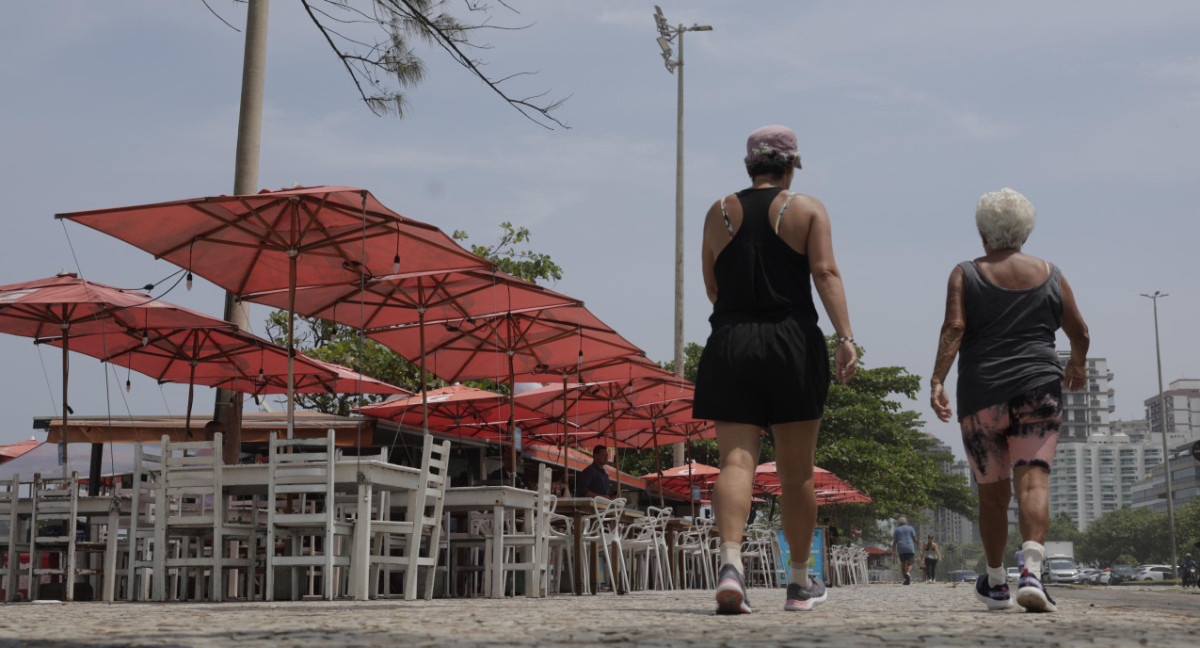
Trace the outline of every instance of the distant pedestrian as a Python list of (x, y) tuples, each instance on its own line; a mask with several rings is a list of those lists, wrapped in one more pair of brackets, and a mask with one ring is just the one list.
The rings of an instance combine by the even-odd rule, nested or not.
[(743, 614), (752, 611), (746, 599), (740, 548), (751, 505), (752, 485), (764, 428), (773, 432), (783, 502), (782, 527), (790, 548), (791, 575), (784, 610), (807, 611), (827, 598), (821, 577), (810, 578), (808, 567), (817, 511), (813, 477), (815, 447), (830, 380), (829, 352), (812, 296), (814, 285), (838, 339), (834, 353), (837, 380), (847, 384), (856, 374), (857, 356), (840, 273), (834, 258), (830, 218), (818, 199), (788, 190), (800, 163), (795, 132), (783, 126), (766, 126), (750, 134), (744, 161), (753, 186), (715, 201), (706, 215), (701, 263), (707, 294), (713, 303), (712, 330), (699, 363), (693, 416), (715, 421), (721, 470), (712, 495), (720, 541), (720, 567), (716, 592), (718, 614)]
[(941, 557), (940, 550), (932, 535), (929, 535), (927, 541), (923, 547), (925, 580), (930, 583), (935, 583), (936, 567)]
[(900, 562), (904, 585), (911, 584), (911, 572), (916, 552), (917, 533), (913, 527), (909, 525), (905, 516), (900, 516), (897, 520), (898, 525), (893, 531), (893, 541), (892, 550)]
[[(931, 383), (931, 406), (941, 421), (949, 422), (953, 413), (943, 381), (959, 355), (957, 406), (965, 450), (977, 482), (980, 508), (979, 522), (988, 571), (976, 581), (976, 594), (991, 610), (1012, 607), (1003, 561), (1008, 535), (1008, 507), (1014, 488), (1018, 500), (1024, 567), (1018, 580), (1016, 602), (1029, 611), (1052, 612), (1058, 608), (1039, 579), (1049, 518), (1049, 478), (1062, 421), (1062, 388), (1074, 391), (1085, 387), (1089, 332), (1062, 271), (1046, 261), (1020, 252), (1037, 219), (1030, 200), (1010, 188), (982, 195), (976, 210), (976, 222), (986, 255), (957, 265), (950, 275), (945, 312)], [(1072, 349), (1064, 372), (1055, 349), (1056, 330), (1064, 330)]]

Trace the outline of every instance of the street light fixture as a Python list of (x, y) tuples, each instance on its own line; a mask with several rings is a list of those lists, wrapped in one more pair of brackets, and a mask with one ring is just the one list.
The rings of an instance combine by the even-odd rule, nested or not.
[(1156, 290), (1153, 294), (1141, 294), (1141, 296), (1152, 299), (1154, 306), (1155, 337), (1159, 395), (1159, 414), (1162, 425), (1163, 462), (1165, 479), (1169, 532), (1171, 544), (1171, 562), (1172, 578), (1177, 578), (1177, 547), (1175, 531), (1172, 481), (1168, 441), (1167, 412), (1163, 387), (1158, 319), (1157, 314), (1157, 299), (1169, 295)]
[[(682, 376), (684, 371), (684, 342), (683, 338), (684, 298), (683, 294), (684, 284), (683, 272), (684, 264), (683, 242), (684, 236), (683, 193), (683, 108), (684, 104), (683, 75), (683, 34), (690, 31), (712, 31), (712, 26), (694, 24), (688, 28), (681, 24), (675, 27), (670, 26), (660, 7), (656, 5), (654, 17), (660, 36), (657, 41), (661, 48), (665, 66), (669, 73), (675, 73), (678, 68), (677, 82), (676, 208), (674, 312), (674, 368), (677, 375)], [(675, 465), (681, 465), (684, 461), (682, 444), (676, 444), (674, 451)], [(678, 56), (673, 58), (672, 42), (678, 49)]]

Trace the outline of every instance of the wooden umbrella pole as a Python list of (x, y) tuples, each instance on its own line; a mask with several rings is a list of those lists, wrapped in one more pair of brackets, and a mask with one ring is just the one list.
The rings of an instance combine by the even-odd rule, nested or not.
[(661, 465), (661, 461), (657, 439), (657, 427), (655, 418), (651, 418), (655, 462), (658, 476), (658, 488), (660, 508), (665, 508), (664, 497), (662, 491), (662, 483), (663, 473)]
[(69, 342), (69, 323), (64, 322), (61, 327), (63, 332), (62, 339), (62, 395), (63, 399), (62, 408), (62, 435), (59, 446), (59, 460), (62, 466), (62, 475), (64, 479), (70, 477), (70, 472), (67, 447), (68, 423), (69, 410), (68, 406)]
[(190, 427), (194, 393), (194, 384), (195, 370), (197, 362), (194, 357), (190, 360), (189, 374), (188, 397), (185, 421), (185, 437), (191, 439), (191, 429)]
[(511, 485), (516, 488), (517, 446), (517, 433), (515, 425), (515, 384), (514, 353), (511, 347), (507, 353), (508, 359), (508, 375), (509, 393), (508, 397), (509, 413), (509, 429), (511, 441), (511, 456), (513, 469), (511, 479)]
[(428, 408), (426, 374), (425, 330), (424, 325), (425, 311), (424, 307), (418, 307), (419, 327), (419, 343), (421, 348), (420, 355), (420, 385), (422, 401), (422, 428), (425, 435), (430, 434), (428, 419)]
[(616, 472), (617, 482), (616, 497), (620, 498), (622, 492), (620, 474), (619, 461), (620, 457), (616, 441), (616, 425), (614, 404), (611, 397), (609, 403), (610, 422), (612, 437), (614, 442), (613, 455), (614, 458), (613, 465)]
[(294, 358), (295, 354), (294, 335), (295, 296), (297, 277), (297, 262), (298, 250), (292, 249), (288, 251), (289, 257), (289, 283), (288, 306), (288, 365), (287, 388), (287, 439), (294, 439), (294, 418), (295, 402), (294, 379)]
[(567, 391), (568, 387), (568, 374), (564, 371), (562, 375), (563, 393), (563, 408), (562, 412), (563, 434), (560, 443), (560, 450), (563, 472), (563, 485), (569, 489), (569, 472), (566, 449), (567, 445), (567, 438), (569, 433), (567, 416), (568, 404), (569, 404)]

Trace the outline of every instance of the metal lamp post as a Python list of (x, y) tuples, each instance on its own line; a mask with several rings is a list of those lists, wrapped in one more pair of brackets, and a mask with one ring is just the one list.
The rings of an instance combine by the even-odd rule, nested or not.
[(1171, 544), (1171, 562), (1172, 578), (1177, 578), (1177, 547), (1175, 531), (1173, 494), (1170, 458), (1167, 435), (1168, 429), (1167, 412), (1163, 387), (1158, 319), (1157, 314), (1157, 299), (1169, 295), (1156, 290), (1153, 294), (1140, 294), (1153, 301), (1156, 352), (1158, 379), (1160, 418), (1162, 425), (1162, 436), (1167, 508), (1170, 540)]
[[(677, 73), (677, 118), (676, 177), (674, 304), (674, 368), (677, 375), (682, 376), (684, 372), (684, 342), (683, 338), (684, 302), (684, 254), (683, 250), (684, 230), (683, 197), (683, 114), (684, 100), (683, 77), (683, 34), (689, 31), (712, 31), (712, 26), (694, 24), (690, 28), (681, 25), (671, 27), (657, 4), (654, 16), (660, 36), (656, 39), (661, 48), (666, 69), (670, 73)], [(674, 465), (682, 465), (684, 458), (683, 443), (674, 446)], [(672, 41), (677, 45), (678, 56), (673, 58)]]

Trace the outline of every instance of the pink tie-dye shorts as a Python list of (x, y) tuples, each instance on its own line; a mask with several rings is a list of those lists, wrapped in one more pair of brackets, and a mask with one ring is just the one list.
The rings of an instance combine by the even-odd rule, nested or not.
[(1027, 465), (1044, 467), (1047, 471), (1051, 469), (1060, 431), (1062, 418), (1062, 385), (1056, 380), (1028, 391), (1005, 402), (976, 411), (965, 417), (960, 422), (965, 450), (977, 482), (982, 484), (998, 482), (1010, 478), (1014, 467)]

